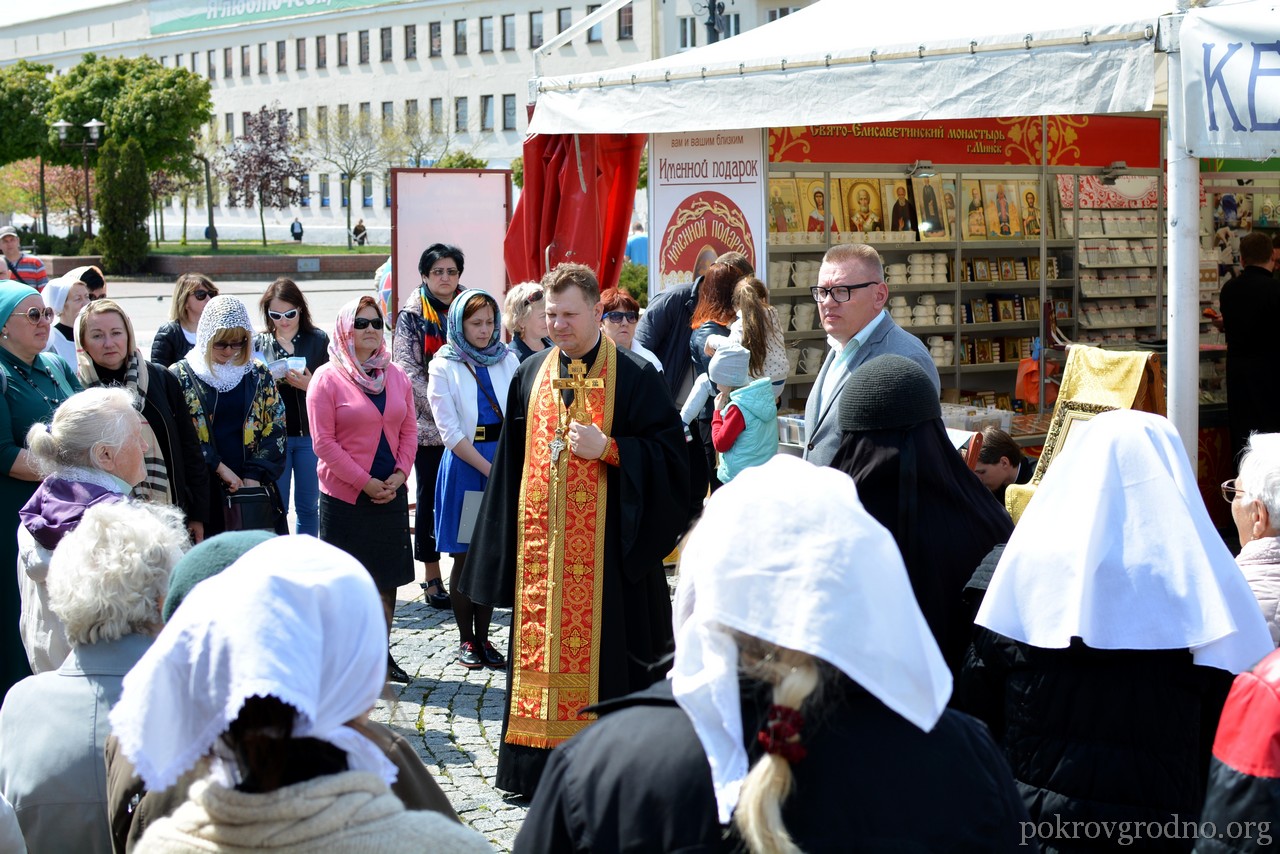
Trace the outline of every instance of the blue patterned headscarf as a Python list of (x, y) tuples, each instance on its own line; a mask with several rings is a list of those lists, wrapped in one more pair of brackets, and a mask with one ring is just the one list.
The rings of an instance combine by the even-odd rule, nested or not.
[[(436, 353), (436, 357), (487, 367), (495, 365), (503, 361), (510, 351), (502, 342), (499, 324), (498, 306), (496, 300), (484, 290), (473, 288), (463, 292), (454, 299), (449, 308), (446, 325), (447, 343)], [(467, 303), (477, 295), (484, 298), (493, 311), (495, 323), (491, 339), (483, 349), (477, 349), (466, 340), (464, 330), (464, 314)]]

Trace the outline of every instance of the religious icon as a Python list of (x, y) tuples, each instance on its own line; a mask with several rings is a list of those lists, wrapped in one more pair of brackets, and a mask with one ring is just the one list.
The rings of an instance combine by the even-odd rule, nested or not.
[(1014, 257), (1003, 257), (999, 259), (999, 274), (1001, 281), (1016, 281), (1017, 277)]
[(886, 179), (882, 184), (886, 209), (889, 209), (889, 226), (887, 230), (897, 232), (915, 232), (917, 228), (917, 213), (915, 204), (910, 195), (910, 187), (907, 179)]
[(988, 323), (991, 319), (988, 303), (985, 298), (977, 298), (971, 301), (971, 311), (974, 323)]
[(1020, 204), (1016, 196), (1016, 182), (1006, 179), (994, 179), (981, 181), (985, 206), (987, 233), (988, 239), (1004, 239), (1023, 236), (1022, 221), (1020, 215)]
[(939, 192), (940, 186), (933, 177), (911, 178), (912, 187), (918, 207), (920, 236), (922, 240), (946, 240), (950, 235), (943, 199), (944, 194)]
[(1029, 269), (1029, 279), (1032, 281), (1038, 281), (1040, 278), (1041, 269), (1039, 257), (1033, 257), (1028, 259)]
[(844, 203), (845, 219), (848, 225), (848, 231), (861, 233), (880, 232), (885, 229), (880, 196), (879, 180), (874, 178), (839, 178), (840, 195)]
[(1022, 220), (1023, 232), (1027, 238), (1040, 237), (1042, 230), (1045, 226), (1039, 198), (1039, 186), (1037, 181), (1019, 181), (1018, 186), (1018, 196), (1022, 203)]
[(796, 183), (793, 178), (769, 178), (770, 196), (768, 211), (768, 230), (772, 233), (786, 233), (800, 231), (797, 211), (799, 207)]
[(959, 236), (957, 224), (957, 200), (956, 183), (954, 179), (948, 179), (941, 182), (943, 199), (944, 217), (948, 227), (948, 234), (953, 240)]
[(989, 259), (985, 258), (974, 258), (972, 262), (973, 270), (973, 280), (976, 282), (987, 282), (991, 281), (991, 263)]
[(1024, 311), (1027, 321), (1036, 321), (1040, 320), (1041, 315), (1039, 299), (1036, 295), (1031, 295), (1024, 300)]
[(995, 303), (998, 313), (998, 322), (1012, 322), (1017, 319), (1015, 312), (1013, 300), (1009, 299), (997, 299)]
[(975, 340), (975, 361), (979, 364), (989, 364), (993, 362), (991, 339), (985, 338), (979, 338)]
[(1055, 319), (1069, 319), (1071, 315), (1071, 299), (1056, 299), (1054, 301)]
[(833, 237), (839, 234), (840, 208), (838, 194), (834, 188), (832, 203), (828, 207), (825, 181), (820, 179), (807, 181), (797, 178), (797, 184), (804, 188), (806, 202), (809, 206), (805, 230), (811, 232), (825, 234), (829, 225)]
[(966, 216), (965, 223), (964, 237), (970, 239), (982, 239), (986, 238), (985, 210), (981, 186), (979, 180), (963, 180), (962, 185)]

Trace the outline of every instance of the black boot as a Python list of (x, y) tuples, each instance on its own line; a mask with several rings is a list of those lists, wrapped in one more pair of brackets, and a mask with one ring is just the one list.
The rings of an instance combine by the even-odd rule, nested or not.
[(389, 652), (387, 666), (387, 681), (407, 684), (412, 681), (412, 677), (402, 668), (396, 663)]
[(432, 579), (425, 583), (420, 584), (425, 593), (428, 604), (435, 609), (451, 609), (451, 601), (449, 595), (445, 590), (442, 580), (438, 578)]

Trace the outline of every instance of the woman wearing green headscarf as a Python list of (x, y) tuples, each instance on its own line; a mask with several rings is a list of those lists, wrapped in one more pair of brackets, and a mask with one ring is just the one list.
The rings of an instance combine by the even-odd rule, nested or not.
[(82, 388), (73, 372), (59, 357), (42, 353), (48, 342), (54, 311), (45, 306), (40, 294), (24, 284), (0, 281), (0, 418), (0, 490), (0, 692), (6, 692), (10, 686), (31, 673), (18, 630), (20, 603), (16, 574), (18, 512), (32, 495), (42, 476), (25, 447), (26, 434), (33, 424), (49, 421), (58, 405)]

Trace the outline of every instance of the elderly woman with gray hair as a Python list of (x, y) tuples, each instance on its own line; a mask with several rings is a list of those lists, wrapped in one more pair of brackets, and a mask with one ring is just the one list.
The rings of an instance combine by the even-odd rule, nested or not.
[(553, 344), (549, 336), (544, 304), (544, 290), (539, 282), (522, 282), (511, 287), (505, 297), (502, 312), (502, 325), (511, 336), (510, 348), (521, 361)]
[(1254, 433), (1249, 439), (1239, 465), (1239, 477), (1222, 484), (1223, 497), (1230, 503), (1241, 546), (1236, 560), (1260, 606), (1274, 644), (1280, 645), (1280, 433)]
[(50, 608), (47, 581), (51, 555), (66, 535), (78, 526), (86, 510), (94, 505), (122, 501), (145, 476), (144, 454), (146, 447), (132, 394), (120, 388), (94, 388), (73, 395), (55, 411), (49, 424), (37, 423), (27, 432), (27, 452), (45, 478), (19, 513), (17, 570), (21, 602), (19, 630), (34, 674), (59, 668), (71, 649), (55, 612)]
[(106, 769), (102, 752), (109, 730), (107, 715), (120, 696), (123, 677), (144, 654), (162, 625), (161, 610), (170, 572), (188, 544), (181, 514), (173, 508), (133, 503), (104, 503), (87, 509), (78, 527), (64, 538), (52, 560), (48, 583), (50, 605), (60, 619), (73, 649), (59, 670), (24, 678), (10, 690), (0, 711), (0, 794), (13, 806), (29, 851), (70, 851), (106, 854), (112, 850), (106, 808)]

